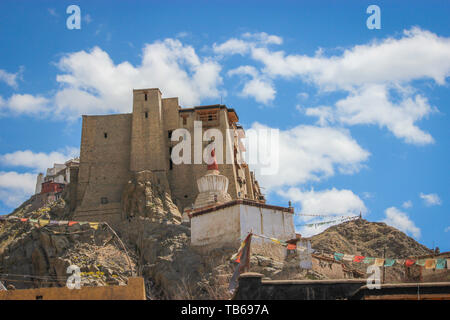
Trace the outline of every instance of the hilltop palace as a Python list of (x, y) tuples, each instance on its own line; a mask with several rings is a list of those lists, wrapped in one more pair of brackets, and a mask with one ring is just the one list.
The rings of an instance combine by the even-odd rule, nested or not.
[[(82, 131), (80, 157), (63, 165), (56, 165), (46, 177), (39, 175), (36, 188), (36, 194), (57, 194), (68, 182), (77, 187), (71, 188), (71, 206), (75, 213), (74, 218), (78, 221), (107, 221), (113, 223), (121, 223), (123, 209), (122, 200), (124, 188), (134, 172), (151, 171), (157, 178), (158, 183), (167, 187), (170, 191), (173, 201), (191, 222), (192, 244), (209, 245), (216, 242), (224, 242), (228, 236), (232, 242), (251, 231), (263, 233), (268, 236), (290, 239), (295, 237), (292, 214), (294, 209), (267, 205), (254, 174), (242, 159), (238, 136), (242, 128), (238, 123), (238, 117), (235, 110), (222, 105), (199, 106), (191, 108), (180, 108), (177, 98), (163, 98), (159, 88), (133, 90), (133, 113), (82, 117)], [(223, 133), (223, 159), (227, 153), (234, 155), (232, 162), (224, 161), (208, 165), (203, 161), (197, 164), (174, 164), (171, 155), (178, 141), (172, 141), (172, 132), (183, 127), (193, 138), (199, 122), (203, 131), (213, 128)], [(202, 150), (209, 142), (202, 141)], [(194, 150), (194, 139), (191, 139), (192, 150)]]

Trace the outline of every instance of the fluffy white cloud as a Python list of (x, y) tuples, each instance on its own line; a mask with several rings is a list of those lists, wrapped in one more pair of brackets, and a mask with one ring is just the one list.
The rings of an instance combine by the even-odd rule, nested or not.
[(374, 124), (381, 127), (385, 127), (397, 137), (403, 139), (408, 143), (421, 144), (428, 144), (434, 141), (430, 134), (421, 130), (415, 123), (435, 110), (428, 103), (427, 99), (420, 95), (406, 97), (398, 103), (392, 102), (389, 98), (388, 88), (384, 85), (368, 85), (360, 88), (354, 91), (347, 97), (338, 101), (334, 110), (329, 107), (308, 108), (305, 112), (308, 115), (318, 117), (321, 125), (337, 121), (343, 124), (351, 125), (364, 124)]
[(2, 202), (6, 205), (10, 207), (17, 207), (21, 203), (28, 197), (33, 194), (35, 190), (36, 180), (36, 175), (31, 173), (18, 173), (13, 171), (7, 172), (0, 171), (0, 198)]
[(247, 81), (244, 86), (240, 94), (245, 97), (252, 97), (258, 102), (265, 104), (267, 104), (272, 101), (275, 97), (276, 92), (271, 81), (265, 77), (260, 74), (254, 67), (250, 66), (242, 66), (235, 69), (230, 70), (228, 73), (229, 76), (238, 75), (247, 75), (251, 77), (251, 80)]
[(421, 231), (408, 216), (407, 214), (399, 210), (395, 207), (390, 207), (385, 210), (386, 217), (383, 222), (404, 232), (412, 235), (417, 238), (420, 238)]
[(361, 198), (350, 190), (343, 189), (339, 190), (335, 188), (318, 191), (312, 189), (308, 191), (303, 191), (297, 188), (291, 188), (286, 191), (278, 191), (279, 195), (301, 205), (300, 213), (307, 214), (322, 215), (326, 217), (319, 217), (299, 216), (295, 217), (296, 225), (296, 231), (300, 233), (303, 237), (309, 237), (322, 232), (331, 226), (340, 223), (340, 221), (324, 225), (312, 226), (307, 226), (303, 224), (319, 223), (325, 221), (335, 220), (336, 216), (352, 216), (366, 213), (367, 209)]
[(18, 84), (17, 82), (21, 77), (21, 75), (23, 71), (23, 67), (21, 67), (17, 73), (10, 73), (2, 69), (0, 69), (0, 81), (4, 82), (11, 87), (16, 88), (17, 88)]
[(441, 200), (438, 195), (433, 193), (429, 194), (420, 193), (419, 195), (421, 199), (423, 199), (426, 205), (428, 206), (441, 205)]
[[(301, 125), (285, 131), (280, 130), (276, 145), (271, 145), (270, 132), (266, 137), (260, 133), (274, 129), (258, 123), (254, 123), (251, 129), (258, 137), (258, 145), (259, 152), (258, 163), (251, 163), (257, 161), (250, 161), (250, 134), (248, 134), (247, 151), (248, 163), (255, 167), (261, 184), (270, 190), (282, 186), (293, 186), (307, 182), (320, 180), (334, 175), (336, 171), (345, 174), (350, 174), (358, 172), (368, 158), (370, 153), (361, 147), (351, 136), (348, 130), (335, 128)], [(272, 174), (258, 174), (262, 167), (270, 166), (276, 169)], [(273, 163), (271, 164), (264, 163), (269, 157)]]
[(445, 85), (445, 80), (450, 74), (450, 39), (438, 36), (428, 31), (417, 28), (403, 31), (403, 37), (399, 39), (389, 38), (364, 45), (357, 45), (344, 51), (342, 55), (338, 56), (324, 57), (322, 51), (318, 51), (314, 57), (303, 55), (289, 55), (282, 51), (272, 52), (266, 48), (255, 48), (252, 52), (252, 57), (264, 64), (266, 72), (274, 76), (293, 77), (300, 76), (326, 90), (334, 90), (338, 89), (351, 90), (356, 86), (389, 82), (397, 83), (406, 82), (416, 79), (429, 78), (434, 79), (438, 84)]
[[(412, 85), (414, 80), (430, 79), (443, 86), (450, 73), (450, 39), (419, 28), (412, 28), (404, 31), (401, 37), (397, 38), (390, 37), (385, 39), (351, 47), (338, 55), (326, 56), (323, 50), (317, 50), (315, 55), (289, 54), (281, 50), (275, 51), (268, 48), (266, 44), (282, 44), (282, 39), (258, 43), (247, 38), (232, 39), (214, 47), (216, 53), (247, 54), (254, 60), (263, 64), (260, 74), (270, 80), (280, 78), (303, 81), (314, 85), (321, 91), (345, 91), (349, 96), (336, 102), (335, 106), (325, 106), (303, 109), (307, 115), (319, 117), (318, 123), (323, 126), (330, 122), (338, 122), (345, 125), (377, 125), (390, 131), (397, 137), (408, 143), (423, 145), (434, 142), (432, 136), (418, 127), (416, 123), (438, 109), (430, 106), (427, 100), (423, 95), (416, 93)], [(274, 92), (273, 100), (277, 91), (273, 86)]]
[(238, 54), (243, 55), (249, 53), (256, 48), (264, 48), (272, 44), (280, 45), (284, 41), (281, 37), (274, 35), (270, 35), (264, 32), (259, 33), (246, 33), (242, 34), (242, 39), (232, 38), (220, 44), (214, 43), (213, 46), (213, 50), (216, 54), (225, 55), (229, 55)]
[(50, 109), (49, 105), (50, 101), (46, 98), (41, 96), (35, 96), (28, 94), (14, 94), (7, 100), (2, 99), (0, 103), (0, 113), (9, 113), (15, 115), (27, 114), (38, 115), (45, 115)]
[[(298, 188), (290, 188), (286, 191), (278, 190), (278, 194), (285, 198), (301, 205), (301, 213), (306, 214), (335, 215), (358, 215), (361, 213), (366, 213), (367, 209), (363, 201), (355, 194), (350, 190), (343, 189), (339, 190), (335, 188), (318, 191), (312, 189), (308, 191), (303, 191)], [(310, 217), (305, 217), (305, 221), (311, 219)]]
[(24, 173), (19, 173), (15, 171), (0, 171), (0, 199), (7, 207), (15, 208), (33, 194), (35, 190), (37, 174), (42, 171), (45, 175), (46, 168), (53, 167), (53, 163), (62, 163), (78, 155), (78, 149), (69, 147), (62, 151), (55, 151), (47, 154), (42, 152), (36, 153), (29, 150), (21, 151), (0, 155), (0, 165), (7, 167), (24, 167), (32, 170)]
[(411, 200), (409, 200), (404, 202), (403, 201), (402, 207), (406, 209), (411, 208), (413, 205)]
[(143, 49), (141, 63), (135, 66), (127, 61), (116, 64), (107, 53), (97, 46), (89, 51), (80, 51), (68, 54), (63, 57), (55, 64), (59, 71), (56, 79), (60, 86), (53, 96), (47, 98), (40, 96), (34, 96), (27, 94), (15, 95), (3, 101), (0, 111), (23, 114), (50, 114), (68, 119), (76, 119), (82, 114), (99, 114), (119, 112), (130, 112), (132, 105), (132, 88), (140, 88), (159, 87), (165, 97), (176, 96), (180, 98), (180, 104), (189, 105), (196, 105), (206, 98), (215, 98), (226, 93), (219, 90), (222, 80), (220, 76), (221, 67), (219, 63), (208, 57), (199, 57), (192, 46), (186, 45), (175, 39), (166, 39), (145, 45)]
[(67, 147), (64, 151), (54, 151), (49, 153), (45, 153), (41, 152), (35, 153), (29, 150), (20, 151), (16, 151), (11, 153), (0, 155), (0, 164), (5, 166), (24, 167), (33, 169), (36, 172), (41, 172), (45, 173), (46, 169), (53, 166), (54, 163), (59, 163), (61, 164), (72, 158), (73, 158), (79, 154), (79, 149), (71, 147)]
[(203, 98), (217, 97), (221, 94), (218, 88), (222, 81), (219, 75), (221, 67), (218, 63), (208, 58), (200, 58), (196, 53), (193, 47), (182, 44), (179, 40), (167, 39), (146, 45), (143, 50), (141, 64), (136, 67), (128, 62), (115, 64), (106, 52), (97, 47), (88, 52), (82, 51), (70, 54), (61, 59), (57, 65), (64, 74), (57, 75), (57, 81), (62, 84), (62, 89), (55, 96), (56, 109), (58, 113), (80, 113), (129, 112), (132, 104), (131, 88), (159, 87), (165, 96), (180, 96), (180, 104), (194, 105), (199, 103)]

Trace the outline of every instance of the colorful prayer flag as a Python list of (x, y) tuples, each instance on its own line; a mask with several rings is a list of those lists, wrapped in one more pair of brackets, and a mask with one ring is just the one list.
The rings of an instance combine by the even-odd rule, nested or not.
[(79, 223), (75, 221), (69, 221), (68, 224), (69, 227), (74, 225)]
[(416, 263), (416, 260), (412, 259), (406, 259), (405, 264), (406, 267), (410, 267)]
[(235, 262), (238, 262), (238, 265), (237, 265), (230, 281), (229, 288), (230, 292), (231, 291), (237, 288), (238, 284), (238, 279), (239, 275), (243, 272), (249, 267), (250, 257), (250, 246), (252, 233), (250, 233), (246, 238), (244, 241), (244, 245), (238, 256), (238, 257)]
[(379, 258), (375, 258), (375, 260), (374, 265), (380, 267), (382, 267), (384, 264), (385, 259)]
[(362, 262), (365, 258), (366, 257), (362, 256), (355, 255), (353, 261), (354, 262), (358, 262), (356, 263)]
[(344, 255), (343, 253), (334, 253), (334, 259), (337, 261), (341, 261)]
[(43, 227), (49, 224), (50, 221), (48, 220), (39, 220), (39, 224), (42, 228)]
[(388, 267), (389, 266), (393, 266), (395, 262), (395, 259), (385, 259), (385, 261), (384, 266)]
[(20, 220), (21, 222), (25, 222), (29, 220), (26, 218), (21, 218)]
[(354, 257), (354, 255), (344, 254), (343, 260), (345, 261), (349, 261), (349, 262), (353, 261)]
[(287, 249), (290, 250), (296, 250), (297, 247), (296, 244), (294, 244), (288, 243), (287, 245)]
[(436, 265), (436, 269), (445, 269), (446, 261), (446, 259), (437, 259)]
[(435, 269), (436, 267), (436, 259), (427, 259), (425, 262), (425, 269)]
[(405, 263), (405, 259), (396, 259), (396, 264), (400, 265), (404, 265)]
[(363, 263), (370, 264), (374, 262), (375, 258), (371, 257), (365, 257), (365, 260), (364, 258)]
[(89, 223), (90, 227), (96, 230), (98, 229), (99, 223)]
[(418, 265), (424, 267), (426, 262), (426, 260), (424, 259), (420, 259), (416, 261), (416, 265)]

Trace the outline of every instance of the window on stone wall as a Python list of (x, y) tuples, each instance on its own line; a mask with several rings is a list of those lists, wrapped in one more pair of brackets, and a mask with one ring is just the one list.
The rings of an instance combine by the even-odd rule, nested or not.
[(146, 110), (145, 114), (145, 118), (148, 118), (148, 112)]
[(199, 112), (198, 115), (198, 119), (201, 121), (207, 122), (210, 121), (217, 121), (218, 117), (218, 115), (217, 111), (206, 111), (204, 112)]
[(168, 138), (171, 139), (172, 135), (172, 130), (169, 130), (168, 133)]
[(144, 96), (145, 100), (146, 102), (147, 100), (147, 94), (146, 92)]
[(107, 132), (104, 132), (104, 138), (106, 139), (108, 136)]
[(106, 197), (101, 197), (101, 204), (107, 204), (108, 202), (108, 198)]
[(187, 117), (185, 117), (187, 116), (183, 117), (183, 125), (186, 125), (187, 123)]
[(172, 147), (170, 147), (169, 150), (169, 169), (172, 170), (173, 168), (173, 164), (171, 154), (172, 156)]

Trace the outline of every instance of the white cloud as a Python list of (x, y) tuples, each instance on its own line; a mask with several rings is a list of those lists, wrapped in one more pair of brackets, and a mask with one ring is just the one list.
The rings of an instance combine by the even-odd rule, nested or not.
[(213, 49), (215, 53), (220, 54), (240, 54), (242, 55), (248, 53), (250, 49), (250, 44), (246, 41), (240, 39), (232, 38), (219, 45), (215, 43), (213, 45)]
[(228, 71), (228, 76), (239, 75), (247, 75), (251, 76), (251, 80), (247, 81), (244, 86), (240, 94), (245, 97), (252, 97), (258, 102), (265, 104), (267, 104), (272, 101), (275, 97), (276, 92), (271, 81), (265, 77), (260, 75), (258, 71), (254, 67), (250, 66), (241, 66), (241, 67)]
[(11, 153), (0, 155), (0, 164), (5, 166), (16, 167), (24, 167), (33, 169), (36, 172), (40, 172), (45, 173), (46, 169), (53, 166), (54, 163), (59, 163), (61, 164), (72, 158), (73, 158), (79, 154), (79, 149), (71, 147), (67, 147), (64, 151), (54, 151), (47, 154), (42, 152), (36, 153), (29, 150), (20, 151), (16, 151)]
[(7, 167), (24, 167), (32, 170), (30, 172), (20, 173), (13, 171), (0, 171), (0, 201), (9, 207), (15, 208), (33, 194), (35, 190), (37, 174), (42, 171), (45, 174), (47, 168), (52, 167), (54, 163), (62, 163), (78, 155), (78, 149), (70, 147), (66, 147), (64, 151), (55, 151), (47, 154), (42, 152), (36, 153), (29, 150), (21, 151), (0, 155), (0, 165)]
[(383, 222), (404, 232), (412, 235), (417, 238), (420, 238), (421, 231), (408, 216), (407, 214), (399, 210), (395, 207), (390, 207), (385, 210), (386, 217)]
[(300, 233), (304, 237), (309, 237), (322, 232), (331, 226), (341, 223), (340, 221), (324, 225), (312, 226), (307, 226), (303, 224), (318, 223), (328, 221), (336, 220), (337, 216), (353, 216), (367, 213), (367, 209), (362, 199), (350, 190), (343, 189), (339, 190), (335, 188), (318, 191), (312, 189), (308, 191), (303, 191), (297, 188), (291, 188), (286, 191), (279, 191), (278, 194), (285, 198), (301, 205), (300, 213), (305, 214), (322, 215), (326, 217), (319, 217), (299, 216), (295, 217), (297, 227), (296, 231)]
[(50, 111), (50, 102), (47, 98), (40, 96), (35, 96), (28, 94), (14, 94), (7, 100), (3, 100), (0, 104), (0, 113), (8, 113), (14, 115), (28, 114), (37, 115), (43, 116)]
[(450, 230), (450, 226), (446, 227), (444, 230), (445, 232), (449, 232)]
[(429, 194), (420, 193), (420, 198), (424, 200), (425, 204), (428, 206), (441, 205), (441, 200), (438, 195), (433, 193)]
[(23, 71), (23, 67), (21, 67), (17, 73), (10, 73), (2, 69), (0, 69), (0, 81), (4, 82), (11, 87), (16, 88), (17, 88), (18, 84), (17, 80), (21, 79)]
[(115, 64), (106, 52), (97, 47), (88, 52), (82, 51), (70, 54), (60, 60), (58, 64), (59, 69), (66, 73), (57, 76), (57, 81), (63, 85), (63, 89), (58, 92), (55, 98), (57, 112), (62, 114), (68, 112), (76, 115), (80, 113), (129, 112), (132, 104), (131, 88), (159, 87), (166, 97), (176, 96), (180, 98), (180, 104), (195, 105), (205, 98), (217, 97), (221, 94), (217, 87), (223, 82), (219, 74), (221, 68), (219, 64), (210, 59), (200, 59), (191, 46), (183, 45), (179, 40), (167, 39), (148, 44), (144, 47), (141, 65), (135, 67), (128, 62)]
[(6, 205), (10, 207), (16, 207), (19, 205), (31, 195), (35, 192), (36, 179), (36, 175), (31, 173), (18, 173), (13, 171), (7, 172), (0, 171), (0, 198), (2, 202)]
[[(253, 59), (263, 64), (259, 74), (271, 80), (281, 78), (294, 80), (298, 79), (316, 86), (321, 92), (334, 91), (346, 92), (348, 96), (336, 102), (335, 106), (322, 106), (304, 109), (307, 115), (319, 117), (318, 124), (323, 125), (332, 122), (338, 122), (345, 125), (377, 125), (390, 131), (397, 137), (408, 143), (420, 145), (434, 143), (432, 136), (418, 127), (417, 122), (437, 110), (428, 103), (426, 97), (416, 92), (412, 84), (415, 80), (430, 79), (439, 85), (445, 85), (446, 79), (450, 74), (450, 38), (440, 37), (433, 33), (419, 28), (413, 28), (404, 31), (400, 38), (387, 38), (361, 45), (356, 45), (335, 56), (326, 56), (320, 48), (313, 56), (298, 54), (289, 54), (282, 51), (273, 51), (263, 42), (258, 44), (250, 39), (232, 39), (220, 45), (215, 45), (215, 53), (248, 54)], [(273, 44), (281, 44), (281, 37), (279, 41), (267, 41)], [(273, 86), (275, 96), (276, 90)]]
[(409, 200), (404, 202), (403, 201), (402, 207), (406, 209), (411, 208), (413, 205), (411, 200)]
[(238, 54), (243, 55), (249, 53), (252, 49), (264, 47), (264, 48), (272, 44), (280, 45), (284, 41), (281, 37), (274, 35), (270, 35), (264, 32), (259, 33), (246, 33), (242, 34), (242, 39), (232, 38), (220, 44), (214, 43), (213, 46), (213, 50), (216, 54), (225, 55), (229, 55)]
[[(285, 198), (301, 205), (301, 213), (305, 214), (336, 215), (358, 215), (361, 213), (366, 213), (367, 209), (363, 201), (355, 194), (350, 190), (345, 189), (339, 190), (335, 188), (325, 190), (317, 191), (313, 189), (309, 191), (303, 191), (298, 188), (290, 188), (286, 191), (279, 191), (278, 194)], [(305, 221), (310, 218), (305, 217)]]
[(420, 95), (406, 97), (396, 104), (389, 99), (388, 88), (383, 85), (371, 85), (364, 86), (354, 91), (347, 97), (336, 102), (336, 108), (325, 107), (309, 108), (304, 112), (308, 115), (318, 117), (321, 125), (337, 121), (343, 124), (351, 125), (364, 124), (373, 124), (381, 127), (385, 127), (397, 137), (402, 139), (409, 143), (420, 144), (428, 144), (434, 141), (430, 134), (421, 130), (415, 123), (435, 110), (428, 103), (427, 99)]
[[(351, 136), (348, 130), (335, 128), (301, 125), (291, 129), (279, 132), (278, 148), (271, 147), (268, 138), (261, 135), (258, 140), (258, 147), (263, 157), (270, 151), (275, 152), (279, 162), (278, 171), (273, 175), (258, 175), (258, 179), (263, 186), (269, 189), (285, 186), (293, 186), (303, 183), (313, 181), (317, 181), (334, 175), (336, 171), (345, 174), (351, 174), (360, 170), (364, 163), (369, 157), (370, 153), (361, 147)], [(251, 129), (258, 133), (261, 130), (268, 130), (272, 128), (255, 122)], [(249, 162), (255, 168), (257, 173), (262, 166), (261, 164), (254, 165)]]
[(80, 51), (67, 54), (56, 63), (59, 73), (55, 79), (61, 86), (52, 97), (47, 98), (26, 94), (12, 96), (1, 109), (5, 111), (33, 114), (42, 112), (67, 119), (76, 119), (82, 114), (99, 114), (119, 112), (130, 112), (132, 105), (132, 88), (159, 87), (165, 97), (179, 97), (182, 105), (198, 105), (203, 99), (219, 97), (222, 92), (218, 88), (222, 81), (220, 75), (221, 65), (209, 57), (202, 58), (198, 56), (193, 47), (183, 44), (178, 40), (166, 39), (145, 45), (142, 52), (141, 63), (136, 66), (127, 61), (116, 64), (110, 57), (108, 53), (96, 46), (89, 51)]
[(389, 38), (364, 45), (357, 45), (344, 51), (342, 55), (329, 57), (324, 56), (319, 52), (313, 57), (302, 55), (287, 55), (282, 51), (272, 52), (265, 48), (255, 48), (252, 52), (253, 58), (264, 63), (266, 72), (274, 76), (292, 77), (300, 76), (318, 85), (324, 90), (334, 90), (338, 89), (351, 90), (356, 86), (388, 82), (397, 83), (408, 82), (415, 79), (431, 78), (441, 85), (445, 84), (445, 80), (450, 74), (450, 39), (438, 36), (428, 31), (417, 28), (403, 31), (403, 37), (399, 39)]

